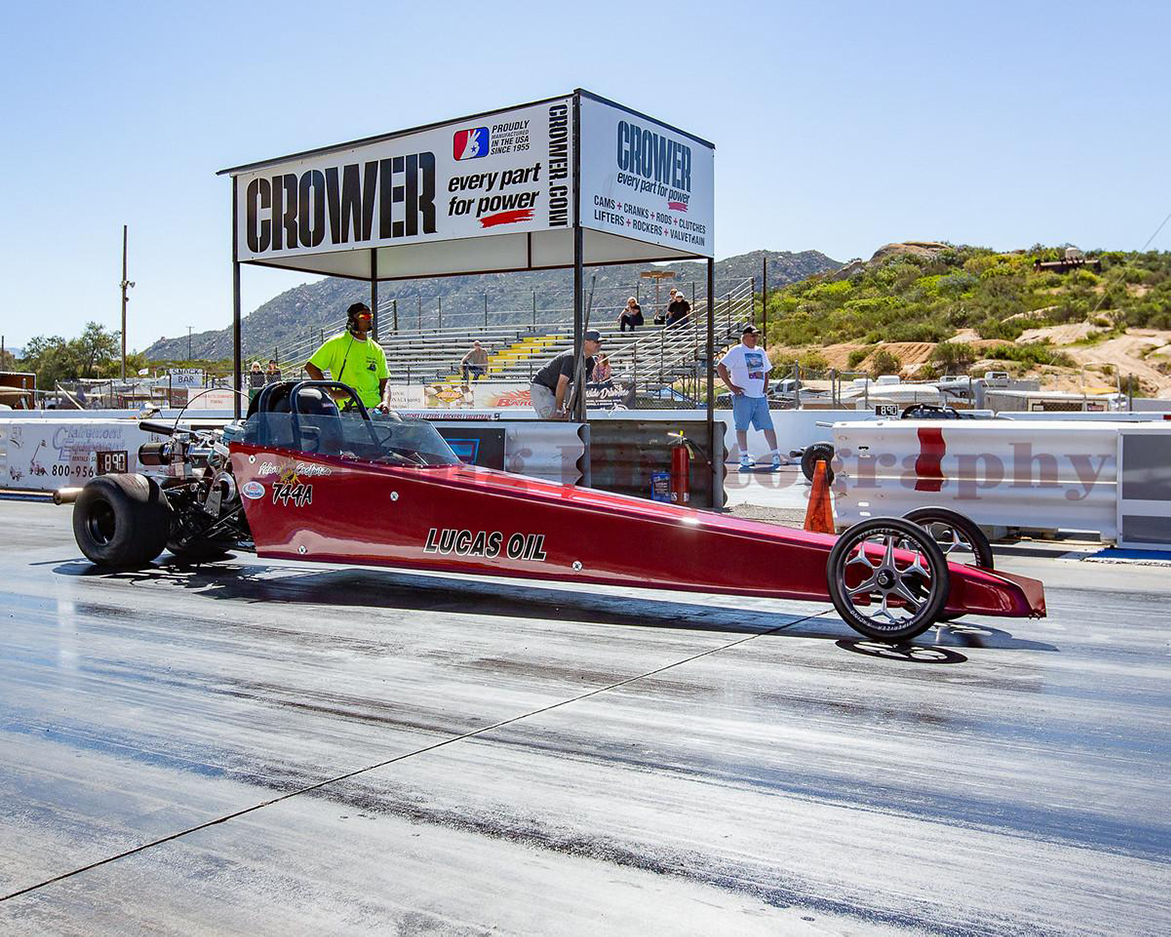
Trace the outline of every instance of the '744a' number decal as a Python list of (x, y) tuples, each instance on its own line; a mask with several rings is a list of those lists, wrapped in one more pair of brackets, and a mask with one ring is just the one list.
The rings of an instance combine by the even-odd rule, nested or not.
[(300, 483), (295, 484), (285, 483), (273, 483), (272, 488), (272, 503), (288, 506), (303, 507), (312, 503), (313, 485)]

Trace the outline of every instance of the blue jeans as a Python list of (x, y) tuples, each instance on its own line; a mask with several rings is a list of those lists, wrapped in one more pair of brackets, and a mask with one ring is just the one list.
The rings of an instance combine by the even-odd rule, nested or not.
[(747, 431), (751, 425), (758, 430), (774, 430), (773, 424), (769, 410), (767, 397), (749, 397), (745, 395), (734, 395), (732, 399), (734, 425), (735, 431)]

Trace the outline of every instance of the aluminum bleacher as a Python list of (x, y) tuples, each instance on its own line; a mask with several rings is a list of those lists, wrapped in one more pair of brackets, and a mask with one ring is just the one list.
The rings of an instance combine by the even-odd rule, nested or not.
[[(418, 384), (460, 380), (460, 360), (478, 339), (490, 355), (486, 380), (525, 384), (553, 355), (573, 347), (572, 318), (541, 324), (520, 323), (385, 330), (380, 337), (393, 383)], [(615, 316), (607, 310), (602, 321), (594, 320), (588, 324), (603, 333), (604, 354), (608, 355), (615, 377), (633, 380), (643, 389), (669, 386), (684, 378), (695, 376), (706, 351), (707, 302), (703, 298), (694, 303), (689, 320), (667, 327), (648, 324), (633, 332), (616, 329)], [(717, 299), (714, 328), (718, 350), (737, 340), (739, 328), (753, 317), (753, 295), (750, 281), (745, 280)], [(340, 320), (332, 329), (325, 328), (282, 351), (281, 358), (287, 374), (295, 371), (318, 345), (321, 335), (336, 334), (345, 324)]]

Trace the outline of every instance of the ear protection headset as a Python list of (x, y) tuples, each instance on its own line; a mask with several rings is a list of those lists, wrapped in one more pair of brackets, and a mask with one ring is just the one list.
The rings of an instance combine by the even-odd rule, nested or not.
[(358, 325), (358, 318), (364, 314), (372, 319), (372, 315), (368, 307), (361, 303), (355, 303), (348, 308), (347, 313), (347, 330), (352, 333), (356, 332)]

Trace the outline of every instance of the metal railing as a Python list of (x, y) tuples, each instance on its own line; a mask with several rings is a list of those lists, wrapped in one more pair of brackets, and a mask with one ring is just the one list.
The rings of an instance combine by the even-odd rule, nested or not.
[[(561, 290), (542, 300), (540, 294), (532, 290), (481, 294), (478, 311), (445, 309), (439, 297), (430, 310), (423, 309), (423, 297), (389, 297), (378, 302), (380, 340), (387, 350), (393, 380), (427, 384), (459, 371), (459, 360), (477, 337), (490, 346), (513, 344), (527, 336), (560, 334), (561, 340), (549, 345), (540, 358), (496, 373), (498, 377), (527, 381), (544, 362), (545, 357), (571, 346), (573, 308), (569, 298)], [(697, 371), (697, 363), (706, 349), (707, 300), (696, 297), (697, 284), (691, 283), (692, 309), (688, 320), (668, 327), (645, 325), (638, 332), (621, 333), (614, 328), (630, 295), (641, 301), (647, 291), (640, 282), (628, 287), (611, 287), (593, 292), (590, 326), (609, 333), (606, 344), (612, 367), (629, 373), (629, 379), (653, 382), (655, 386), (669, 386)], [(716, 339), (724, 345), (738, 323), (753, 320), (753, 279), (747, 278), (732, 283), (714, 302)], [(302, 373), (304, 363), (327, 337), (343, 330), (346, 321), (339, 317), (334, 323), (305, 331), (294, 340), (278, 343), (271, 351), (286, 378)], [(648, 300), (643, 320), (651, 323), (656, 313), (665, 314)], [(415, 340), (427, 348), (403, 348), (405, 355), (395, 350)], [(524, 307), (517, 302), (517, 297), (528, 297)], [(451, 343), (444, 354), (444, 341)]]

